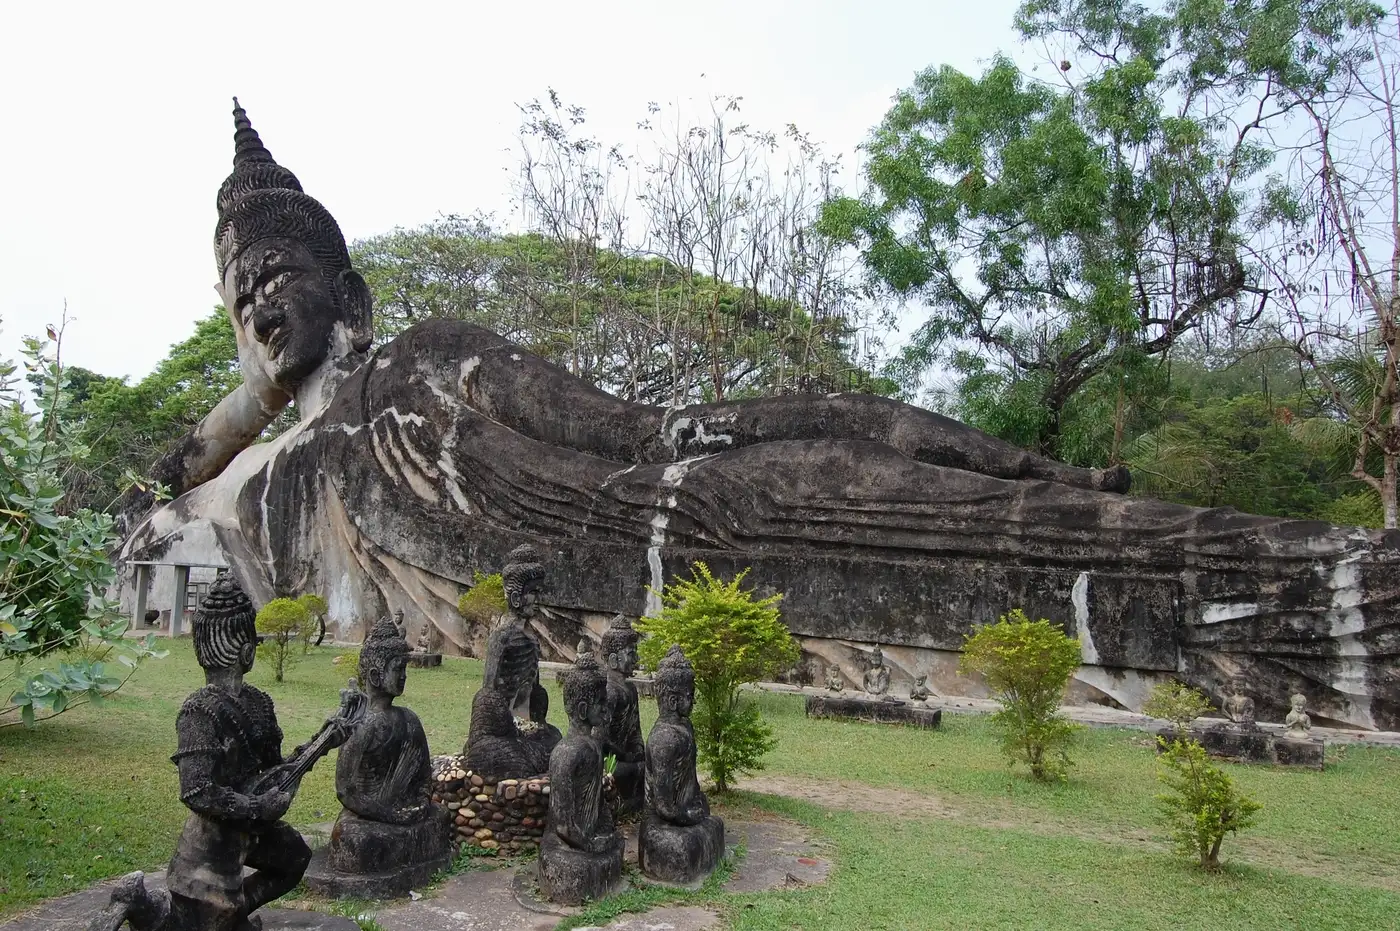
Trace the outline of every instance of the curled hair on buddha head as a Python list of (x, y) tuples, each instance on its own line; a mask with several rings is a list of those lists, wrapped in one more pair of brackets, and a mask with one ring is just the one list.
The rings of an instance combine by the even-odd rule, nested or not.
[(640, 640), (640, 634), (634, 629), (630, 620), (622, 614), (618, 614), (612, 620), (602, 635), (600, 641), (600, 654), (605, 657), (621, 651), (626, 648), (635, 646)]
[(494, 630), (488, 638), (484, 674), (484, 685), (489, 688), (497, 688), (500, 681), (522, 683), (528, 678), (533, 679), (538, 667), (538, 644), (518, 626), (508, 624)]
[[(262, 240), (282, 237), (299, 242), (311, 253), (326, 278), (333, 280), (352, 269), (346, 242), (337, 222), (320, 202), (305, 193), (296, 175), (275, 161), (252, 126), (244, 110), (234, 97), (235, 147), (232, 172), (220, 187), (216, 200), (218, 215), (214, 241), (219, 276), (222, 281), (229, 266), (245, 249)], [(356, 351), (366, 351), (370, 343), (367, 338), (357, 338)]]
[(571, 668), (567, 670), (561, 675), (563, 696), (566, 712), (573, 712), (581, 706), (585, 707), (604, 702), (606, 698), (606, 678), (598, 662), (590, 652), (579, 656)]
[(410, 652), (408, 644), (394, 618), (386, 616), (378, 621), (370, 630), (361, 647), (358, 670), (360, 682), (362, 687), (368, 683), (370, 672), (376, 670), (382, 672), (393, 658), (406, 655)]
[(192, 632), (196, 657), (200, 666), (206, 670), (234, 668), (251, 664), (251, 649), (257, 646), (255, 615), (251, 601), (231, 574), (222, 571), (211, 585), (193, 619)]
[(665, 695), (693, 694), (695, 679), (694, 669), (679, 645), (672, 645), (659, 664), (653, 678), (654, 687), (658, 695)]
[(501, 574), (503, 587), (509, 606), (516, 611), (525, 606), (527, 597), (537, 593), (545, 574), (538, 552), (530, 544), (522, 544), (510, 552), (508, 561)]

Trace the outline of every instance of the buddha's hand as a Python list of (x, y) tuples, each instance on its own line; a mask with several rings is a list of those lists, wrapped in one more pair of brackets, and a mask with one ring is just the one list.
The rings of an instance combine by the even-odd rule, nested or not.
[(293, 797), (290, 792), (274, 789), (259, 795), (253, 799), (253, 816), (256, 821), (274, 822), (282, 818), (290, 807)]

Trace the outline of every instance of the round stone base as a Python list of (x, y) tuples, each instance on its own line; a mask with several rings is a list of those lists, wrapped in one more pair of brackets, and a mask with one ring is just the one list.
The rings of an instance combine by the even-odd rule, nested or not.
[(448, 867), (453, 860), (450, 851), (437, 860), (398, 866), (377, 872), (354, 874), (338, 872), (328, 866), (326, 849), (314, 853), (304, 877), (307, 887), (315, 894), (330, 898), (392, 899), (406, 897), (411, 889), (423, 887), (440, 871)]
[(638, 861), (641, 871), (649, 878), (672, 884), (689, 885), (701, 882), (716, 868), (724, 853), (724, 823), (718, 816), (711, 816), (696, 825), (683, 827), (662, 822), (652, 817), (645, 818), (640, 828), (638, 839)]
[(594, 853), (579, 850), (566, 846), (554, 832), (547, 832), (540, 846), (537, 869), (538, 882), (542, 893), (548, 900), (565, 905), (580, 905), (587, 901), (597, 900), (622, 889), (625, 884), (623, 877), (624, 847), (621, 835), (614, 833), (612, 846), (606, 851)]

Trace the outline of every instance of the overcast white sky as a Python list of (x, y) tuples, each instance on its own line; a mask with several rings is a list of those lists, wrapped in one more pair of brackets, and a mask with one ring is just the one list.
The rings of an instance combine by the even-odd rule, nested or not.
[(741, 95), (746, 120), (776, 130), (791, 121), (834, 149), (851, 151), (882, 116), (891, 96), (929, 64), (948, 63), (970, 71), (1015, 41), (1009, 26), (1017, 0), (715, 1), (700, 3), (534, 3), (382, 2), (79, 3), (7, 3), (0, 45), (0, 357), (13, 357), (21, 338), (60, 318), (65, 298), (72, 318), (65, 342), (65, 360), (110, 375), (143, 376), (216, 304), (211, 238), (216, 189), (229, 170), (232, 148), (231, 96), (238, 95), (271, 152), (338, 218), (349, 240), (422, 223), (442, 214), (509, 210), (518, 104), (555, 88), (567, 101), (587, 107), (591, 132), (605, 140), (626, 140), (648, 101), (682, 101), (717, 94)]

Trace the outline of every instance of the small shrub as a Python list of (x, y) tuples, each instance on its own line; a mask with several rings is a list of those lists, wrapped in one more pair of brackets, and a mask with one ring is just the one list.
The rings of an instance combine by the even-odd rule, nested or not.
[(265, 635), (257, 650), (273, 666), (276, 682), (283, 682), (286, 667), (292, 665), (299, 656), (292, 647), (304, 639), (306, 630), (311, 624), (310, 614), (304, 605), (290, 598), (278, 598), (269, 602), (257, 613), (255, 622), (258, 633)]
[(308, 622), (304, 628), (302, 637), (303, 653), (308, 652), (311, 646), (320, 646), (324, 640), (326, 631), (325, 618), (328, 612), (328, 602), (319, 595), (307, 593), (295, 600), (306, 609), (308, 614)]
[(1000, 618), (996, 624), (983, 625), (966, 638), (959, 666), (960, 673), (980, 672), (1002, 707), (991, 719), (1002, 735), (1003, 751), (1013, 760), (1027, 764), (1035, 780), (1063, 778), (1071, 762), (1065, 750), (1077, 728), (1058, 713), (1065, 689), (1081, 658), (1080, 643), (1044, 619), (1032, 621), (1019, 608)]
[(487, 575), (478, 571), (474, 572), (472, 587), (460, 597), (457, 605), (459, 613), (469, 623), (487, 625), (507, 610), (508, 604), (504, 590), (502, 576), (498, 573)]
[(647, 636), (639, 650), (643, 665), (654, 670), (671, 645), (679, 645), (692, 665), (696, 676), (696, 703), (693, 718), (699, 759), (719, 792), (727, 792), (735, 775), (762, 769), (762, 758), (776, 745), (770, 728), (761, 718), (757, 704), (741, 696), (742, 685), (767, 679), (796, 662), (801, 652), (779, 616), (780, 594), (759, 600), (740, 588), (748, 569), (729, 583), (715, 578), (703, 562), (695, 562), (691, 579), (674, 582), (660, 593), (663, 608), (659, 616), (644, 618), (635, 626)]
[(1202, 692), (1174, 680), (1156, 685), (1143, 707), (1144, 713), (1151, 717), (1169, 722), (1172, 726), (1178, 740), (1185, 739), (1190, 724), (1213, 708), (1209, 700)]
[(1219, 851), (1225, 835), (1251, 826), (1261, 805), (1238, 791), (1230, 778), (1223, 770), (1209, 762), (1205, 749), (1197, 741), (1179, 739), (1169, 742), (1158, 737), (1164, 751), (1159, 758), (1167, 769), (1158, 777), (1169, 789), (1158, 796), (1163, 821), (1167, 825), (1176, 850), (1184, 856), (1196, 858), (1203, 869), (1214, 871), (1220, 868)]

